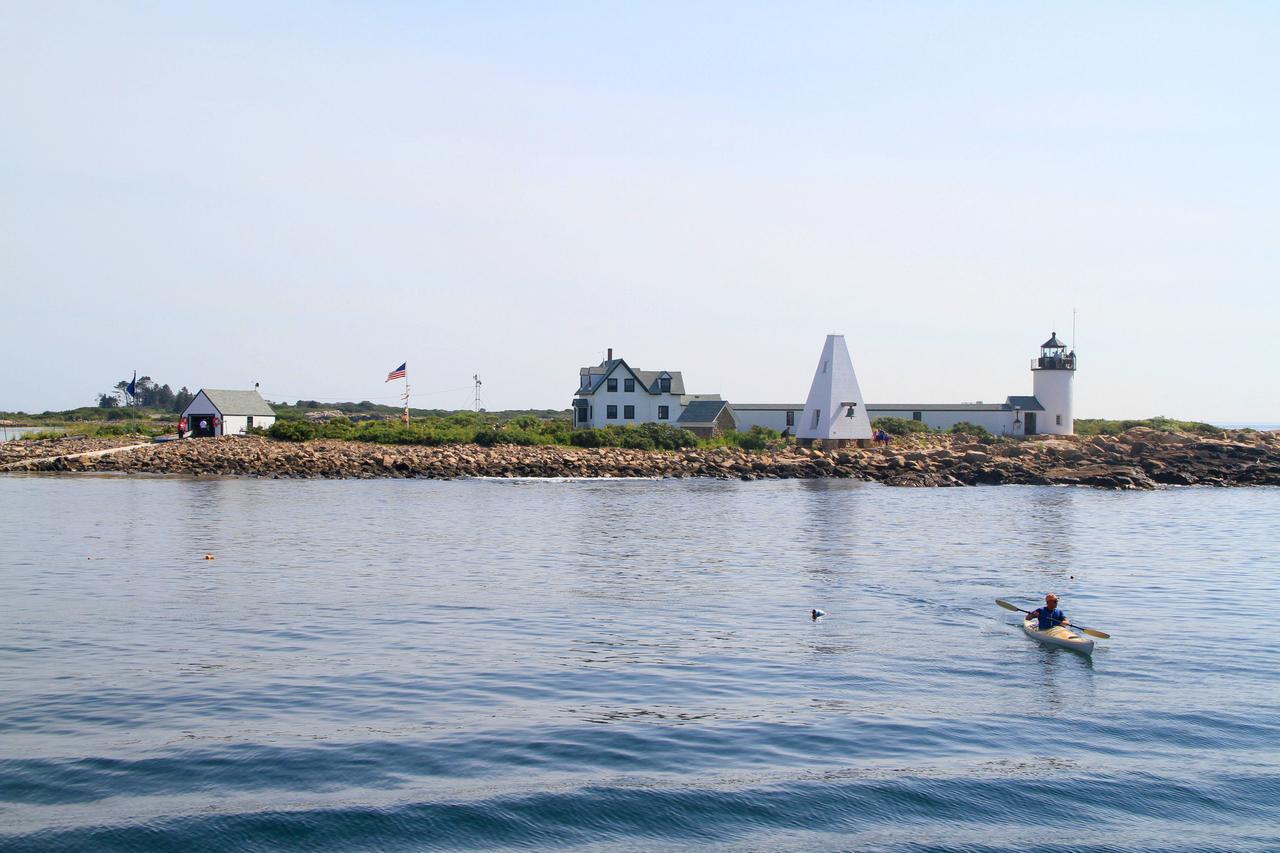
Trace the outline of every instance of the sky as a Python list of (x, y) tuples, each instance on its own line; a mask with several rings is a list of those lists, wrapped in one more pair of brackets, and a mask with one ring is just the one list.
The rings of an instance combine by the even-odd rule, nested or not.
[(268, 400), (399, 400), (385, 374), (407, 360), (414, 407), (469, 408), (478, 372), (487, 409), (568, 407), (581, 366), (600, 362), (607, 347), (639, 369), (683, 371), (687, 389), (742, 402), (803, 402), (826, 334), (844, 333), (868, 402), (990, 402), (1031, 391), (1029, 360), (1053, 330), (1077, 348), (1076, 416), (1280, 421), (1275, 330), (1280, 311), (1280, 109), (1280, 5), (1272, 3), (784, 3), (68, 2), (0, 6), (0, 410), (39, 411), (85, 405), (134, 370), (176, 387), (260, 388)]

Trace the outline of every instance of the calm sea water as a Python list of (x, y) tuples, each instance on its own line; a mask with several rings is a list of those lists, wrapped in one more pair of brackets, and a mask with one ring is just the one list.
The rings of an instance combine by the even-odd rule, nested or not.
[(6, 427), (0, 427), (0, 442), (15, 440), (19, 439), (24, 435), (32, 433), (49, 432), (53, 432), (62, 433), (66, 431), (64, 427), (16, 427), (8, 426)]
[[(1126, 494), (1067, 488), (894, 489), (852, 482), (579, 481), (284, 481), (11, 476), (0, 477), (0, 847), (8, 849), (345, 849), (498, 848), (683, 849), (1014, 848), (1042, 839), (1067, 849), (1280, 848), (1280, 628), (1272, 613), (1280, 563), (1280, 489), (1188, 489)], [(1031, 643), (992, 599), (1031, 603), (1054, 590), (1076, 621), (1113, 633), (1091, 660)]]

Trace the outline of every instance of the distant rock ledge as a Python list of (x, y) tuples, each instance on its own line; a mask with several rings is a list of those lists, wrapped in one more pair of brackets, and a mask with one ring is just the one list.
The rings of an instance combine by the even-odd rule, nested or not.
[(1116, 436), (975, 440), (963, 436), (937, 435), (899, 439), (889, 448), (855, 448), (823, 451), (798, 448), (756, 453), (724, 448), (668, 452), (602, 448), (451, 445), (434, 447), (323, 440), (291, 444), (257, 436), (198, 439), (149, 444), (106, 456), (70, 456), (138, 442), (136, 438), (8, 442), (0, 446), (0, 469), (7, 471), (109, 472), (195, 476), (237, 476), (299, 478), (629, 477), (702, 477), (749, 480), (768, 479), (848, 478), (901, 486), (952, 486), (1018, 484), (1081, 485), (1113, 489), (1151, 489), (1166, 485), (1280, 485), (1280, 433), (1232, 431), (1213, 437), (1136, 428)]

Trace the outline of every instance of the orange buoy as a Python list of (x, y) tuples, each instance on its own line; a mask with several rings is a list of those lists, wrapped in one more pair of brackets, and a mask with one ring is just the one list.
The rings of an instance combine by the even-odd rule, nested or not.
[(210, 554), (206, 554), (204, 557), (205, 560), (213, 560), (215, 559), (214, 555)]

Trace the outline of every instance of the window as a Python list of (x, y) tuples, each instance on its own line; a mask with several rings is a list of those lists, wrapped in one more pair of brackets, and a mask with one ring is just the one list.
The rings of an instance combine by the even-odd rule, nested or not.
[(614, 392), (618, 391), (618, 382), (616, 378), (611, 378), (607, 380), (607, 391)]
[(606, 419), (617, 419), (618, 413), (618, 409), (617, 405), (608, 405), (606, 412)]
[(624, 405), (624, 419), (635, 419), (635, 405)]
[(815, 409), (813, 416), (812, 429), (817, 429), (819, 426), (821, 415), (821, 409)]
[(584, 423), (588, 421), (588, 410), (586, 406), (577, 406), (577, 421), (580, 423)]
[(922, 421), (922, 412), (918, 411), (912, 412), (912, 420), (917, 421)]
[[(250, 415), (251, 416), (247, 416), (247, 429), (252, 429), (254, 426), (254, 417)], [(1061, 416), (1059, 416), (1059, 425), (1061, 422)]]
[[(1063, 415), (1059, 414), (1055, 416), (1056, 418), (1056, 425), (1061, 426), (1062, 424), (1062, 416)], [(252, 425), (252, 423), (249, 424)]]
[(635, 392), (635, 381), (632, 377), (624, 380), (624, 391), (629, 392)]
[(669, 393), (671, 390), (671, 377), (662, 377), (659, 381), (659, 391)]
[(657, 417), (660, 420), (669, 420), (669, 406), (665, 405), (659, 405)]
[(828, 372), (828, 363), (827, 361), (823, 361), (822, 368), (822, 373), (825, 373), (824, 374)]
[(795, 412), (790, 410), (785, 413), (786, 415), (785, 424), (790, 427), (795, 425)]

